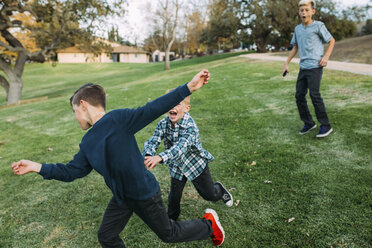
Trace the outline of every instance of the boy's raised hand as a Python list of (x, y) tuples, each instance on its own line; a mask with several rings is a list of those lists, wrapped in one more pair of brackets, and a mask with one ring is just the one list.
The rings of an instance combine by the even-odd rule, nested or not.
[(12, 163), (12, 169), (14, 173), (15, 174), (19, 175), (23, 175), (32, 172), (40, 172), (41, 166), (41, 164), (28, 160), (20, 160), (20, 161)]
[(208, 70), (206, 69), (203, 70), (196, 74), (193, 78), (187, 85), (191, 93), (199, 89), (204, 85), (207, 84), (210, 77), (210, 74)]

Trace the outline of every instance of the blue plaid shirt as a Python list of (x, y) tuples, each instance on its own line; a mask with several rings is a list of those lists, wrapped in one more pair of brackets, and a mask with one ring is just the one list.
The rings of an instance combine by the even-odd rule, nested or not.
[(156, 151), (163, 138), (164, 140), (164, 145), (166, 150), (158, 155), (162, 158), (163, 162), (168, 164), (171, 177), (180, 180), (185, 176), (189, 180), (193, 180), (200, 175), (208, 163), (214, 160), (214, 157), (206, 150), (202, 146), (199, 136), (199, 131), (196, 124), (188, 112), (186, 113), (182, 119), (172, 127), (169, 117), (163, 118), (158, 124), (152, 137), (147, 141), (144, 144), (143, 156), (149, 155), (154, 156), (156, 155)]

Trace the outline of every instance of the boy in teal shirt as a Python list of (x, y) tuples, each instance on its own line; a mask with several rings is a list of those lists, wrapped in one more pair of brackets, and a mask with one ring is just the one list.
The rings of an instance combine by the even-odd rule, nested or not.
[[(214, 183), (211, 176), (208, 165), (214, 158), (208, 151), (203, 148), (199, 136), (199, 131), (195, 122), (188, 112), (190, 109), (190, 96), (188, 96), (176, 106), (169, 111), (166, 117), (159, 121), (154, 133), (152, 137), (145, 142), (142, 154), (145, 158), (145, 164), (148, 169), (152, 169), (160, 162), (168, 164), (171, 180), (170, 192), (168, 198), (168, 217), (176, 221), (179, 216), (181, 211), (180, 204), (183, 190), (187, 180), (191, 181), (198, 192), (205, 200), (212, 201), (222, 200), (230, 208), (233, 204), (233, 198), (230, 192), (219, 182)], [(164, 142), (165, 151), (157, 154), (156, 152), (162, 139)]]
[[(316, 124), (313, 120), (307, 105), (306, 95), (309, 88), (311, 98), (315, 111), (317, 119), (321, 124), (319, 132), (316, 137), (324, 137), (330, 134), (333, 130), (329, 122), (327, 114), (323, 100), (320, 94), (320, 84), (323, 71), (323, 67), (327, 66), (328, 60), (334, 48), (335, 40), (322, 22), (313, 20), (312, 17), (315, 13), (315, 0), (301, 0), (299, 3), (299, 14), (303, 23), (296, 26), (291, 42), (293, 47), (282, 70), (283, 77), (289, 72), (288, 65), (299, 49), (300, 61), (300, 71), (297, 79), (296, 88), (296, 102), (301, 119), (304, 123), (304, 127), (300, 130), (299, 134), (305, 134), (316, 128)], [(329, 46), (325, 54), (323, 44), (329, 42)]]

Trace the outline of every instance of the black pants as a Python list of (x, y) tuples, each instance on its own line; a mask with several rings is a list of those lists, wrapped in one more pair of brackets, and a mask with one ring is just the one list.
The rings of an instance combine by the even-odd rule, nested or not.
[(323, 100), (320, 94), (320, 84), (323, 72), (323, 68), (317, 68), (306, 70), (300, 69), (296, 85), (296, 94), (295, 96), (297, 105), (301, 120), (305, 123), (305, 125), (311, 126), (315, 124), (309, 110), (307, 104), (306, 95), (309, 88), (310, 93), (310, 97), (312, 101), (315, 111), (317, 119), (322, 125), (326, 126), (330, 126), (327, 114)]
[(98, 238), (102, 247), (125, 247), (125, 246), (119, 235), (126, 225), (130, 218), (133, 212), (137, 214), (156, 234), (162, 241), (169, 243), (182, 242), (207, 239), (212, 233), (212, 227), (210, 221), (203, 219), (205, 218), (179, 222), (169, 219), (161, 197), (160, 189), (154, 196), (147, 200), (140, 200), (126, 199), (124, 205), (118, 205), (114, 198), (111, 199), (108, 205), (98, 232)]
[[(209, 169), (208, 164), (203, 172), (196, 178), (192, 182), (197, 191), (205, 200), (210, 201), (216, 201), (221, 199), (223, 194), (222, 190), (219, 185), (214, 184)], [(182, 181), (172, 178), (171, 179), (171, 187), (170, 192), (168, 198), (168, 215), (170, 219), (176, 220), (180, 214), (181, 210), (180, 209), (180, 203), (182, 195), (183, 190), (188, 179), (184, 176)]]

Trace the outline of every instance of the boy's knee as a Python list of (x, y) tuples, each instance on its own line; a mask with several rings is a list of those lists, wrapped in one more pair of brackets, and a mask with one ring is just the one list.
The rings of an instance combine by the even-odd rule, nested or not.
[(295, 97), (296, 100), (301, 100), (305, 98), (306, 96), (307, 95), (299, 92), (296, 92)]
[(115, 239), (115, 238), (111, 233), (106, 231), (106, 232), (100, 229), (97, 234), (99, 242), (101, 243), (99, 244), (106, 245), (111, 244)]
[(109, 238), (107, 234), (104, 232), (100, 230), (99, 230), (97, 234), (98, 239), (101, 244), (106, 242)]
[(321, 97), (320, 93), (318, 92), (310, 92), (310, 98), (313, 99), (311, 100), (316, 102), (322, 100)]

